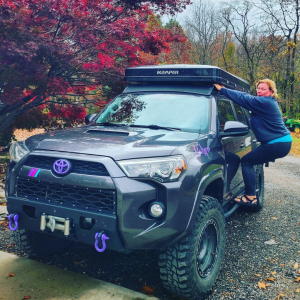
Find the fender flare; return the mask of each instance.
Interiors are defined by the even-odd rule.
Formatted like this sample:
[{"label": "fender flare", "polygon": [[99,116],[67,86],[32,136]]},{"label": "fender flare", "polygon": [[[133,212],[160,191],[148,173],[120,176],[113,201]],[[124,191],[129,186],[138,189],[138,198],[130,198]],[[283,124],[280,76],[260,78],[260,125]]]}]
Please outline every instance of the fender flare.
[{"label": "fender flare", "polygon": [[217,168],[203,177],[200,182],[197,190],[195,198],[194,203],[189,220],[185,231],[188,233],[191,232],[193,224],[197,214],[197,207],[199,207],[200,202],[202,198],[204,192],[208,185],[214,181],[220,178],[224,182],[223,172],[222,168]]}]

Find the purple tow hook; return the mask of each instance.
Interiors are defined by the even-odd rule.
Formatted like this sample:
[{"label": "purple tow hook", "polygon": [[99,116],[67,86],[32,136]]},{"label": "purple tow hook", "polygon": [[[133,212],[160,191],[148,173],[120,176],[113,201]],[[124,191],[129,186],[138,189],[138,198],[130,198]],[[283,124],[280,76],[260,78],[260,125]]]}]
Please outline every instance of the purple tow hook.
[{"label": "purple tow hook", "polygon": [[[18,226],[18,221],[19,217],[18,214],[12,214],[8,216],[9,222],[9,226],[10,230],[14,231],[17,230]],[[13,228],[13,223],[16,226],[14,227]]]},{"label": "purple tow hook", "polygon": [[[104,252],[106,248],[106,245],[105,240],[107,240],[110,238],[108,237],[107,237],[105,233],[101,232],[100,233],[96,233],[95,238],[95,249],[99,252]],[[98,247],[98,243],[100,240],[101,238],[102,244],[103,247],[101,248]]]}]

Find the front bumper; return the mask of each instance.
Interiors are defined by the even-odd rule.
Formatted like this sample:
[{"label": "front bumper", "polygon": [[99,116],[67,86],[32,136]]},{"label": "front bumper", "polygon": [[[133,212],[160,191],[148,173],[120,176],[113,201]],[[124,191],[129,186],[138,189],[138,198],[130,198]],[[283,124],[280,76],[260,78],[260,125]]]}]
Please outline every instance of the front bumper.
[{"label": "front bumper", "polygon": [[[71,208],[61,207],[52,204],[40,203],[33,201],[13,197],[9,197],[7,202],[8,204],[7,208],[10,213],[17,213],[19,216],[18,226],[21,228],[37,232],[43,232],[40,230],[41,218],[43,214],[61,217],[61,218],[70,219],[70,235],[66,237],[62,231],[55,230],[53,233],[47,228],[44,233],[52,235],[58,238],[63,238],[71,241],[84,243],[93,245],[95,242],[95,234],[98,232],[104,231],[110,239],[107,243],[108,248],[114,250],[121,252],[125,250],[120,240],[117,228],[116,215],[111,215],[109,216],[104,214],[91,212],[85,212]],[[86,220],[91,220],[91,225],[86,225]]]},{"label": "front bumper", "polygon": [[[28,156],[43,156],[59,159],[79,160],[104,164],[110,176],[103,176],[73,173],[61,177],[55,176],[51,170],[41,168],[37,177],[28,176],[33,166],[28,165],[28,157],[24,159],[14,166],[8,168],[6,186],[8,213],[17,213],[19,217],[19,227],[33,231],[40,232],[41,216],[43,214],[70,219],[70,234],[66,237],[62,231],[43,231],[48,234],[74,241],[90,244],[94,244],[96,232],[103,232],[110,238],[106,243],[108,249],[120,251],[143,249],[160,249],[168,246],[186,234],[186,230],[194,204],[195,194],[183,191],[181,181],[163,184],[150,181],[144,181],[127,178],[114,161],[107,157],[93,157],[89,155],[77,155],[57,152],[35,151]],[[148,206],[154,201],[162,201],[166,208],[166,214],[160,219],[156,219],[148,215]],[[94,197],[103,197],[100,202]]]}]

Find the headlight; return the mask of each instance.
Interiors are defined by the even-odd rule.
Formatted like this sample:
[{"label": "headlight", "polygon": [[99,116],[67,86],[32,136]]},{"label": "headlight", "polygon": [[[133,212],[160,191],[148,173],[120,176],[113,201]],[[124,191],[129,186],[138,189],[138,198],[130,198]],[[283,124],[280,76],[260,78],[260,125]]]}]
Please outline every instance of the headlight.
[{"label": "headlight", "polygon": [[29,149],[26,147],[25,142],[26,141],[19,141],[21,142],[16,142],[12,143],[12,144],[9,150],[10,154],[10,161],[14,161],[17,162],[23,158],[23,157],[29,153]]},{"label": "headlight", "polygon": [[176,156],[172,157],[149,158],[141,159],[125,160],[117,162],[122,169],[128,177],[141,178],[150,178],[162,182],[176,181],[186,169],[186,163],[183,156]]}]

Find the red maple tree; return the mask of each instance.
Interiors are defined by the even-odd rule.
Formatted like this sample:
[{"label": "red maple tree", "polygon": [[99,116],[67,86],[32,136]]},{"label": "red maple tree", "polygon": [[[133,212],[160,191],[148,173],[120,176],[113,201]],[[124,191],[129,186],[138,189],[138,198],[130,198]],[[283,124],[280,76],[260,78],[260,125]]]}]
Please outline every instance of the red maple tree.
[{"label": "red maple tree", "polygon": [[[160,28],[149,30],[147,23],[148,17],[152,15],[155,10],[160,13],[171,13],[183,9],[191,0],[153,0],[149,1],[135,0],[120,1],[116,0],[0,0],[0,133],[4,130],[20,115],[35,107],[48,101],[60,103],[71,103],[71,98],[81,94],[83,100],[87,100],[86,92],[100,85],[104,86],[121,81],[126,67],[143,64],[139,52],[156,54],[168,49],[170,43],[179,37],[166,29]],[[85,87],[80,90],[80,86]]]}]

